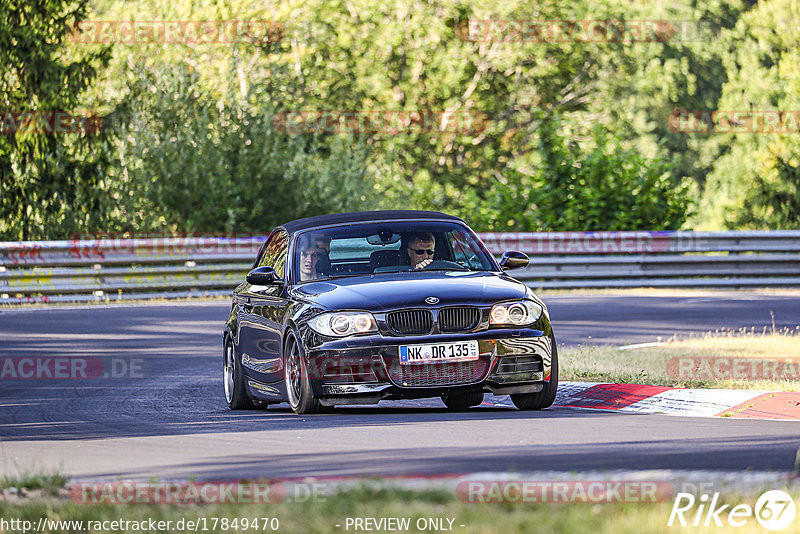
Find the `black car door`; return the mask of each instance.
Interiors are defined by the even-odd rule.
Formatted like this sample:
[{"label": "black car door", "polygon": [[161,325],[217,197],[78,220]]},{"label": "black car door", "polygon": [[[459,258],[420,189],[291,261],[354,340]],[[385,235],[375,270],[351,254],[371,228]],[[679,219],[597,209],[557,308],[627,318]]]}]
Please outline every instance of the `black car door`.
[{"label": "black car door", "polygon": [[287,297],[285,276],[288,246],[288,237],[284,231],[278,231],[269,236],[262,255],[255,267],[272,266],[282,283],[264,286],[248,285],[240,291],[240,336],[239,343],[242,354],[242,363],[248,376],[265,385],[283,380],[281,345],[283,333],[283,317],[288,312],[289,301]]}]

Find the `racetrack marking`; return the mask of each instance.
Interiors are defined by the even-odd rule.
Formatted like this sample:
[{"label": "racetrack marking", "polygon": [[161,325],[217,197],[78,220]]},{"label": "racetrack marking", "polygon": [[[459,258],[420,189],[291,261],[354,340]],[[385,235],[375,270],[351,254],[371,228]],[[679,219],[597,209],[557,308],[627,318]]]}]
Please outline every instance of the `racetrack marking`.
[{"label": "racetrack marking", "polygon": [[601,383],[593,382],[559,382],[556,397],[555,404],[560,405],[565,405],[569,403],[572,398],[580,398],[580,395],[586,390]]},{"label": "racetrack marking", "polygon": [[780,393],[764,393],[758,396],[722,412],[717,416],[726,417],[749,419],[755,418],[760,419],[779,419],[800,420],[800,392],[784,392]]},{"label": "racetrack marking", "polygon": [[566,406],[604,409],[619,410],[629,406],[635,403],[672,388],[657,386],[630,384],[596,384],[576,394],[566,398],[562,398],[559,405]]},{"label": "racetrack marking", "polygon": [[770,392],[750,390],[673,388],[658,386],[627,384],[603,384],[584,382],[561,382],[554,406],[612,410],[620,412],[627,412],[698,417],[725,417],[755,419],[786,420],[800,420],[800,392]]},{"label": "racetrack marking", "polygon": [[656,341],[658,342],[653,342],[641,343],[619,346],[617,350],[630,350],[634,349],[651,347],[658,346],[666,345],[666,342]]},{"label": "racetrack marking", "polygon": [[642,400],[627,407],[624,411],[633,411],[645,413],[656,413],[680,415],[690,415],[712,417],[729,408],[757,396],[763,392],[745,390],[741,391],[733,390],[691,389],[671,389]]}]

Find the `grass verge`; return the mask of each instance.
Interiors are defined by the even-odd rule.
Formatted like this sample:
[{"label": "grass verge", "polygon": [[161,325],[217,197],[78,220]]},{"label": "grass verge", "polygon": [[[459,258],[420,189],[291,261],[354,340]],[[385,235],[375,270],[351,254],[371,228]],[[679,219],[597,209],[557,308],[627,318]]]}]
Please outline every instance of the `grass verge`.
[{"label": "grass verge", "polygon": [[[398,489],[378,489],[362,487],[328,496],[321,502],[287,502],[269,505],[211,505],[189,506],[145,505],[88,505],[65,501],[32,501],[21,504],[0,503],[0,515],[5,519],[20,519],[37,525],[40,517],[45,517],[50,521],[83,521],[82,530],[74,523],[70,526],[61,525],[57,532],[87,532],[87,521],[172,521],[172,527],[166,530],[176,532],[187,531],[175,527],[180,520],[205,520],[206,529],[198,528],[202,532],[273,532],[272,528],[262,529],[263,524],[275,525],[260,518],[277,518],[278,532],[341,533],[355,530],[352,526],[347,530],[347,518],[409,518],[410,528],[404,532],[436,532],[435,528],[417,528],[417,520],[440,519],[446,526],[452,518],[452,531],[466,534],[515,533],[561,533],[587,534],[662,533],[688,530],[679,526],[667,526],[673,502],[636,503],[482,504],[471,504],[460,501],[453,492],[438,490],[413,491]],[[751,515],[743,527],[713,526],[701,531],[749,533],[765,531]],[[722,502],[754,506],[758,495],[744,497],[726,496]],[[255,518],[260,528],[241,528],[244,522],[239,522],[235,529],[231,523],[234,518],[246,518],[251,525]],[[110,524],[98,528],[104,532],[133,530],[131,525],[116,529]],[[146,525],[137,532],[165,532],[151,529]],[[791,527],[781,532],[799,532]],[[691,521],[695,516],[694,511],[686,517]],[[797,503],[797,491],[791,490]],[[42,529],[46,533],[56,529]]]},{"label": "grass verge", "polygon": [[645,346],[623,350],[613,345],[580,345],[573,347],[565,346],[559,348],[561,380],[643,384],[675,387],[702,388],[721,388],[778,391],[800,391],[800,329],[793,330],[787,329],[757,332],[753,330],[719,331],[679,340],[674,338],[658,346]]},{"label": "grass verge", "polygon": [[67,484],[69,477],[60,473],[54,472],[52,473],[23,473],[17,476],[4,476],[0,477],[0,492],[8,489],[27,490],[42,490],[42,493],[47,494],[54,495]]}]

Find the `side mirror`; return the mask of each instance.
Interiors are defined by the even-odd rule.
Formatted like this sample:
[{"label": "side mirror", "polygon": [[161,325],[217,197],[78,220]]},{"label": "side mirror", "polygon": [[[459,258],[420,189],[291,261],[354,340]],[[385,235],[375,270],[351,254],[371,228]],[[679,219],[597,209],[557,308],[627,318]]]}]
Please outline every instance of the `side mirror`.
[{"label": "side mirror", "polygon": [[262,267],[258,267],[250,271],[246,276],[246,280],[249,284],[262,286],[269,285],[279,284],[281,281],[275,272],[274,268],[266,266]]},{"label": "side mirror", "polygon": [[508,270],[525,267],[529,264],[529,259],[527,255],[521,252],[512,250],[504,253],[503,254],[499,263],[501,268],[504,270]]}]

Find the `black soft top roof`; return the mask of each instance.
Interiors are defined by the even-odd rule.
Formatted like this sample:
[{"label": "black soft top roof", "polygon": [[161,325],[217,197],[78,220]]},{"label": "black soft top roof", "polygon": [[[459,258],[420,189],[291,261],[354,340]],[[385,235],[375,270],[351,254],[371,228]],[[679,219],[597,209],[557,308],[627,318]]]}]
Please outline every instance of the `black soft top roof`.
[{"label": "black soft top roof", "polygon": [[412,210],[381,210],[377,211],[352,212],[317,216],[294,220],[281,225],[290,234],[303,230],[324,226],[340,224],[386,220],[428,219],[465,222],[460,218],[434,211]]}]

